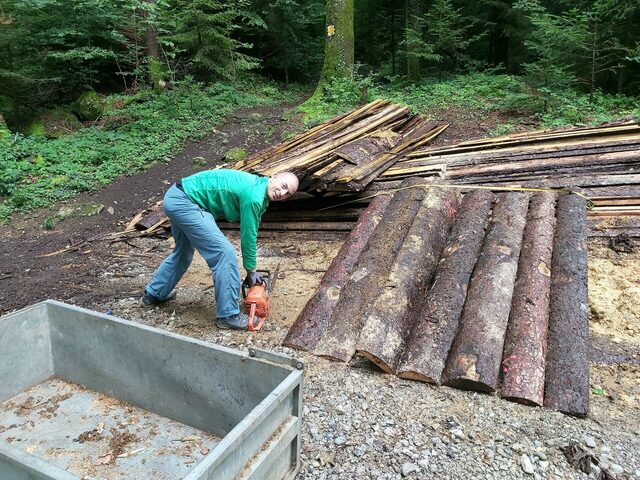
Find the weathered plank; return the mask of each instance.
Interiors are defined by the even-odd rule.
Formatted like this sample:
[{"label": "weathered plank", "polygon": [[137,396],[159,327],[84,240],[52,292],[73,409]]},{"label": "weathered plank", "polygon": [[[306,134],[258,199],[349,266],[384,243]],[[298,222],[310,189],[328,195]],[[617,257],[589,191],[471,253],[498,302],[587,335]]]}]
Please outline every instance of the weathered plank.
[{"label": "weathered plank", "polygon": [[563,195],[558,199],[557,214],[557,224],[554,236],[550,301],[548,345],[544,406],[575,416],[583,417],[588,414],[589,396],[588,335],[588,298],[587,275],[586,216],[585,199],[576,195]]},{"label": "weathered plank", "polygon": [[513,291],[529,200],[529,196],[521,193],[502,193],[497,195],[492,216],[478,261],[473,272],[467,297],[456,336],[443,373],[443,384],[462,388],[490,392],[495,390],[497,386],[505,334],[509,316]]},{"label": "weathered plank", "polygon": [[402,185],[403,189],[396,192],[390,202],[382,219],[359,256],[347,283],[342,291],[324,334],[314,350],[315,354],[334,360],[348,361],[354,353],[364,314],[375,300],[389,272],[390,267],[405,238],[417,211],[426,193],[427,180],[419,178],[411,178],[404,181]]},{"label": "weathered plank", "polygon": [[530,405],[543,406],[544,385],[549,309],[549,298],[555,212],[556,195],[551,193],[539,193],[532,197],[525,230],[513,296],[510,318],[506,334],[502,365],[503,375],[501,394],[503,398]]},{"label": "weathered plank", "polygon": [[417,316],[404,356],[398,369],[398,376],[431,383],[439,383],[448,353],[454,338],[465,301],[470,277],[477,260],[483,241],[487,222],[494,196],[489,190],[474,190],[464,196],[447,244],[437,267],[433,283],[428,293],[423,307]]},{"label": "weathered plank", "polygon": [[356,225],[325,273],[314,295],[309,301],[290,329],[282,343],[289,347],[304,350],[311,350],[316,346],[322,334],[326,328],[332,313],[337,303],[342,289],[348,280],[350,273],[360,254],[380,220],[391,198],[391,195],[381,195],[374,198],[367,208],[361,214]]},{"label": "weathered plank", "polygon": [[459,193],[451,189],[443,188],[430,188],[396,257],[379,295],[366,316],[356,347],[356,351],[371,360],[387,373],[395,373],[398,362],[422,301],[422,291],[430,282],[451,228],[459,200]]}]

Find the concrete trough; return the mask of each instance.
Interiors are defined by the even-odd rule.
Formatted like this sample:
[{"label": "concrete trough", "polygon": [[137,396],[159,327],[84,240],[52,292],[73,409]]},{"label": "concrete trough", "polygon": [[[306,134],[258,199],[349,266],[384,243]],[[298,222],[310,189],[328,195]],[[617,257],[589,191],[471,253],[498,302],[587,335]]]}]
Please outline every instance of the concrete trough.
[{"label": "concrete trough", "polygon": [[277,353],[253,349],[248,354],[55,301],[46,301],[0,318],[0,480],[68,480],[86,478],[113,480],[138,478],[199,480],[250,479],[292,479],[299,470],[303,367],[300,362]]}]

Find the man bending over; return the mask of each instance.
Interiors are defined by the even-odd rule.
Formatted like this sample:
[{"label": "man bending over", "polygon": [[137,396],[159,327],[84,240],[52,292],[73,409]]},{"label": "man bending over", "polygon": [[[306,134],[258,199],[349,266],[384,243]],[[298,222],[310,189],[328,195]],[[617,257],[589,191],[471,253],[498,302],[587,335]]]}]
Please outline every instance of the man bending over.
[{"label": "man bending over", "polygon": [[239,309],[240,273],[236,260],[235,249],[216,224],[216,220],[223,219],[230,222],[240,222],[241,246],[243,265],[247,272],[243,285],[249,288],[263,280],[256,271],[257,233],[261,218],[270,201],[286,200],[298,190],[299,179],[292,172],[283,172],[269,178],[229,169],[202,171],[178,181],[166,192],[163,202],[164,211],[171,220],[171,228],[175,243],[174,251],[164,260],[145,289],[140,303],[144,306],[153,306],[175,298],[174,288],[191,263],[196,248],[212,270],[217,308],[216,324],[219,328],[247,329],[249,318]]}]

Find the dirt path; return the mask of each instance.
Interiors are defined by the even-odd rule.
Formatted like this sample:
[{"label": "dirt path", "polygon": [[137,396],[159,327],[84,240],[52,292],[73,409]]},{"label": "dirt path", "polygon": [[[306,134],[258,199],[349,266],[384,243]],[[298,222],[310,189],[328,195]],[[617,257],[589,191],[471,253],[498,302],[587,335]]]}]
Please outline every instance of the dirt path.
[{"label": "dirt path", "polygon": [[[161,199],[167,188],[178,179],[221,163],[226,152],[232,148],[240,147],[251,153],[281,142],[283,133],[302,128],[298,120],[283,122],[282,117],[293,105],[286,104],[273,107],[262,107],[237,111],[209,135],[200,141],[187,143],[184,151],[170,162],[157,164],[144,172],[123,177],[106,187],[91,193],[84,194],[71,201],[29,214],[15,216],[10,226],[0,227],[0,314],[46,299],[70,300],[87,307],[94,301],[120,296],[126,292],[119,290],[104,291],[97,287],[97,278],[113,261],[109,244],[102,242],[92,242],[80,251],[49,257],[42,256],[71,245],[75,245],[102,234],[121,231],[136,213]],[[98,215],[73,218],[58,223],[54,230],[44,230],[43,225],[45,218],[56,214],[62,206],[72,207],[96,202],[104,207]],[[206,159],[206,164],[194,159]]]}]

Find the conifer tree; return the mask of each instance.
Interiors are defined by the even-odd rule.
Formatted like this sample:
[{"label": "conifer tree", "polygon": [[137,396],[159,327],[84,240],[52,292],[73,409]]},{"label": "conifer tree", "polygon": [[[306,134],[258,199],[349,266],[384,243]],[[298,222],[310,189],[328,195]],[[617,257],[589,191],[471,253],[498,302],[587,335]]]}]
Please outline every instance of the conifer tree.
[{"label": "conifer tree", "polygon": [[231,2],[216,0],[177,0],[172,3],[173,10],[171,26],[174,32],[170,37],[183,52],[198,72],[204,75],[211,74],[218,78],[235,79],[239,72],[257,67],[259,63],[257,59],[241,51],[252,46],[235,39],[231,34],[241,27],[235,23],[240,21],[243,8],[247,6],[247,0]]}]

